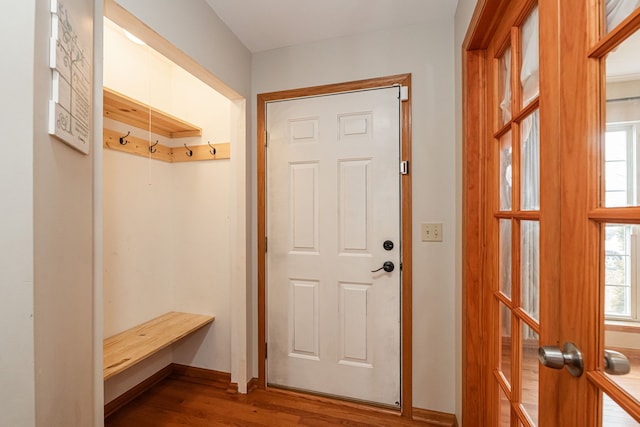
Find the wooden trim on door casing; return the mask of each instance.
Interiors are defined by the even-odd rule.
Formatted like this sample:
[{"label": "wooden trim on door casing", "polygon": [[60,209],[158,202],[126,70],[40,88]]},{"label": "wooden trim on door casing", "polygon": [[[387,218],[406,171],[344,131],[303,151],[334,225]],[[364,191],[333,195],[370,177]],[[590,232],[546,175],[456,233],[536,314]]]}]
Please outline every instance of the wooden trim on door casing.
[{"label": "wooden trim on door casing", "polygon": [[485,128],[485,121],[481,119],[484,115],[486,96],[479,90],[470,90],[470,86],[486,79],[485,59],[486,51],[470,51],[463,51],[463,194],[462,252],[463,256],[462,285],[462,412],[461,425],[483,425],[486,418],[486,379],[488,374],[485,359],[485,320],[483,298],[483,270],[484,244],[483,228],[484,172]]},{"label": "wooden trim on door casing", "polygon": [[[265,138],[266,134],[266,102],[329,94],[401,85],[409,88],[409,100],[401,103],[402,114],[401,129],[401,160],[411,161],[411,73],[350,82],[258,94],[257,99],[257,142],[258,228],[257,232],[258,246],[258,386],[266,389],[266,168]],[[402,415],[411,419],[412,413],[412,200],[411,173],[401,176],[402,229],[401,234],[402,271],[401,348],[401,401]]]},{"label": "wooden trim on door casing", "polygon": [[490,368],[487,364],[486,310],[483,290],[484,282],[485,234],[484,202],[486,191],[485,175],[486,139],[488,133],[486,120],[487,112],[487,48],[492,31],[496,24],[496,17],[502,15],[499,12],[506,2],[499,0],[479,0],[469,25],[462,48],[462,112],[463,116],[462,145],[463,156],[462,239],[462,407],[461,425],[487,425],[488,416],[487,379],[490,373]]}]

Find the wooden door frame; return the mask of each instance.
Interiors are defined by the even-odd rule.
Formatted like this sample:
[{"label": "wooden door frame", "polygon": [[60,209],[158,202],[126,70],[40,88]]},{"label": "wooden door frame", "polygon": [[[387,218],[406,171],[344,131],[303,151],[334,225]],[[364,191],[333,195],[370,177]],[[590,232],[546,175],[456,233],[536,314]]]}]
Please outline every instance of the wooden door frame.
[{"label": "wooden door frame", "polygon": [[[311,96],[327,95],[345,92],[394,86],[403,86],[408,88],[409,100],[401,102],[401,161],[411,161],[411,73],[403,74],[342,83],[318,86],[259,94],[257,96],[257,168],[258,228],[257,232],[258,246],[258,387],[266,389],[266,207],[266,154],[265,150],[266,122],[266,103],[274,101],[279,101]],[[401,245],[402,261],[401,308],[401,411],[403,417],[412,417],[412,198],[411,173],[401,175],[401,198],[402,214]]]},{"label": "wooden door frame", "polygon": [[488,416],[486,380],[490,372],[487,353],[487,320],[486,316],[487,304],[484,300],[483,266],[485,258],[485,208],[484,197],[486,193],[485,170],[487,127],[486,119],[488,94],[487,75],[487,48],[490,34],[495,22],[493,18],[498,16],[501,0],[478,0],[462,46],[462,113],[463,117],[462,144],[463,189],[462,206],[462,328],[462,414],[461,425],[486,425]]}]

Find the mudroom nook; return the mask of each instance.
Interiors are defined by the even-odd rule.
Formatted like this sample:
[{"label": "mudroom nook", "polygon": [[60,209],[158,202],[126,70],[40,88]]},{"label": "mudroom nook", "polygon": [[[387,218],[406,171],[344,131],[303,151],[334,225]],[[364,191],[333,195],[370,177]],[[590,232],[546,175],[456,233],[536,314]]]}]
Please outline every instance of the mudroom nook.
[{"label": "mudroom nook", "polygon": [[230,189],[231,185],[230,142],[231,101],[105,18],[104,33],[104,116],[103,120],[104,244],[103,334],[104,338],[104,401],[106,414],[121,406],[122,396],[140,391],[141,384],[159,380],[158,375],[176,365],[200,368],[226,375],[231,371],[230,352],[230,250],[231,228]]}]

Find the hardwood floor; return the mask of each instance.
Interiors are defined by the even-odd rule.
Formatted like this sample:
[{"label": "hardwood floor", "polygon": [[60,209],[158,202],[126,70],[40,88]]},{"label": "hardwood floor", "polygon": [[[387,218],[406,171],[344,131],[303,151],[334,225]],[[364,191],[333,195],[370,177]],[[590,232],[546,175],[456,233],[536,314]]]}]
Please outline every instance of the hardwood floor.
[{"label": "hardwood floor", "polygon": [[361,405],[332,401],[285,391],[271,390],[256,390],[247,395],[227,393],[228,383],[185,376],[174,373],[109,417],[105,422],[105,427],[134,427],[213,426],[346,426],[441,426],[445,424],[405,420],[391,411],[379,410],[372,410]]}]

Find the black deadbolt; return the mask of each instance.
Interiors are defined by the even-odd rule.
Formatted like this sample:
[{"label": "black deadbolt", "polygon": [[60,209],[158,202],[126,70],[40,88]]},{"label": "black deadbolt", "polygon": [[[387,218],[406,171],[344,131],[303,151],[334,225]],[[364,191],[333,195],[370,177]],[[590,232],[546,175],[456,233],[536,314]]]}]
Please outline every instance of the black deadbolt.
[{"label": "black deadbolt", "polygon": [[386,240],[383,244],[383,248],[388,251],[392,250],[394,247],[394,245],[392,241],[390,240]]}]

